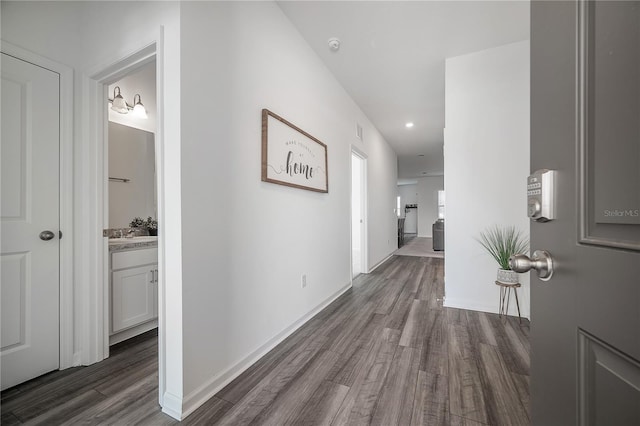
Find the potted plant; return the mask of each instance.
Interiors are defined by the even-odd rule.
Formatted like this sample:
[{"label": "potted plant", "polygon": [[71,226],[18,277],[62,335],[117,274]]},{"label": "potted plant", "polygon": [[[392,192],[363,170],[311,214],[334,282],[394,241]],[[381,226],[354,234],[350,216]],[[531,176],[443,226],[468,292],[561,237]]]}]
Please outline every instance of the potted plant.
[{"label": "potted plant", "polygon": [[529,241],[522,233],[513,226],[505,227],[499,227],[497,225],[480,233],[480,237],[476,239],[497,262],[499,266],[497,273],[497,281],[509,284],[514,284],[518,282],[518,276],[516,272],[511,270],[509,263],[509,258],[513,255],[521,253],[527,253],[529,248]]},{"label": "potted plant", "polygon": [[140,217],[135,217],[129,224],[131,228],[146,229],[148,233],[148,235],[153,236],[157,236],[158,225],[156,220],[151,217],[146,218],[148,219],[143,219]]},{"label": "potted plant", "polygon": [[158,229],[158,225],[157,220],[153,219],[152,217],[148,217],[145,221],[145,225],[147,229],[150,236],[157,236]]},{"label": "potted plant", "polygon": [[145,227],[145,221],[140,217],[136,217],[130,222],[129,226],[132,228],[136,228],[141,229]]}]

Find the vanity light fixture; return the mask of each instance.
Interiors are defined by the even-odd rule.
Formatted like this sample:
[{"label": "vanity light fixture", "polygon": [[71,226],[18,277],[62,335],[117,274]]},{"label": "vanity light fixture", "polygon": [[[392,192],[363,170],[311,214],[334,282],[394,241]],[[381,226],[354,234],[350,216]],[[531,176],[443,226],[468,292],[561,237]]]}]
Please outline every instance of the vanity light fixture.
[{"label": "vanity light fixture", "polygon": [[119,113],[124,114],[128,113],[128,106],[126,102],[120,93],[120,89],[117,85],[114,89],[114,97],[111,102],[112,104],[111,109]]},{"label": "vanity light fixture", "polygon": [[[139,94],[135,94],[137,95],[134,95],[134,101],[133,114],[137,117],[144,119],[148,118],[146,109],[145,108],[141,101],[141,97]],[[138,100],[136,101],[136,96]]]},{"label": "vanity light fixture", "polygon": [[126,102],[121,94],[120,88],[117,85],[114,89],[114,94],[113,99],[107,99],[111,109],[121,114],[128,114],[131,110],[135,117],[146,119],[148,118],[146,109],[141,101],[141,97],[138,93],[134,97],[134,107],[131,106]]}]

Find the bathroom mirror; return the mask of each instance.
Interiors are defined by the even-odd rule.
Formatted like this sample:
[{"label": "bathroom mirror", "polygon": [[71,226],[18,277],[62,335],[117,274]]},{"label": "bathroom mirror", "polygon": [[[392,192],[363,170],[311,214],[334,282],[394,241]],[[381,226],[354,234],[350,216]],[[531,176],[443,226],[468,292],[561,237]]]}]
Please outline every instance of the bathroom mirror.
[{"label": "bathroom mirror", "polygon": [[155,138],[153,133],[115,123],[110,121],[108,127],[109,136],[108,140],[109,150],[109,228],[126,228],[135,216],[146,218],[150,216],[156,218]]}]

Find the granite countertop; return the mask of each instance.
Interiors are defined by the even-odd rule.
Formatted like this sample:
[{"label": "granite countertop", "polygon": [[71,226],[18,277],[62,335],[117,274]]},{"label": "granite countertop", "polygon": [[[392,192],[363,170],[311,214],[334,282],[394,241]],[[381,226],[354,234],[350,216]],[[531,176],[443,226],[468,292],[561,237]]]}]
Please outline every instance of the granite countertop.
[{"label": "granite countertop", "polygon": [[134,249],[157,247],[158,243],[157,240],[158,236],[138,236],[140,237],[124,238],[109,238],[109,252],[120,251]]}]

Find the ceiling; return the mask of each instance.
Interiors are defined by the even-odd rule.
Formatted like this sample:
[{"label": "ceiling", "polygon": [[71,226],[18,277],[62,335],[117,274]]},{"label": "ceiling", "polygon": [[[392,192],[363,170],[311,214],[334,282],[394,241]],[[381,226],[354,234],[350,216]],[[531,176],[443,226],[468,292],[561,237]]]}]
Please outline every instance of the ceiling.
[{"label": "ceiling", "polygon": [[[400,180],[443,174],[443,138],[445,98],[445,58],[457,56],[527,39],[529,38],[529,1],[523,1],[370,1],[279,1],[279,6],[301,34],[393,148],[398,156]],[[342,42],[339,51],[332,51],[328,45],[328,38],[337,37]],[[411,129],[405,127],[406,122],[414,122]]]}]

